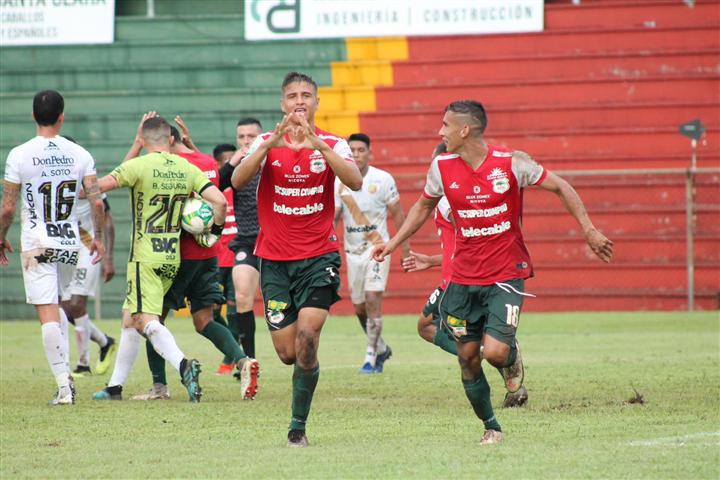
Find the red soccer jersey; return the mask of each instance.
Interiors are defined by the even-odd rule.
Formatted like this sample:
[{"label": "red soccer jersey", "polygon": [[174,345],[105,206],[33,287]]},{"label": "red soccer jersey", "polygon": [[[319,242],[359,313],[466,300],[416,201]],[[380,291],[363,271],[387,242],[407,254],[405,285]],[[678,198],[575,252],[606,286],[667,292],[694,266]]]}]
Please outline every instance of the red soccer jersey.
[{"label": "red soccer jersey", "polygon": [[449,218],[451,213],[449,204],[446,198],[440,200],[435,212],[435,222],[437,229],[437,233],[441,240],[442,258],[441,270],[442,278],[442,287],[446,288],[452,277],[452,264],[455,245],[455,232],[454,227]]},{"label": "red soccer jersey", "polygon": [[474,171],[458,154],[443,154],[434,159],[429,170],[424,195],[430,198],[446,196],[453,212],[456,228],[455,250],[453,258],[452,282],[467,285],[488,285],[496,282],[531,277],[533,272],[530,256],[524,242],[521,230],[522,202],[522,189],[527,186],[542,183],[547,172],[539,165],[527,157],[519,155],[513,156],[512,152],[499,147],[488,145],[488,153],[482,164]]},{"label": "red soccer jersey", "polygon": [[[205,248],[198,245],[193,236],[183,230],[180,241],[181,255],[181,260],[201,260],[215,257],[218,253],[218,245],[209,248]],[[179,155],[186,159],[190,163],[198,167],[215,186],[219,186],[219,176],[217,167],[217,163],[212,156],[199,152],[193,152],[191,153],[180,153]]]},{"label": "red soccer jersey", "polygon": [[234,213],[233,190],[230,186],[222,192],[227,200],[227,210],[225,223],[220,241],[220,245],[218,248],[218,263],[219,267],[234,267],[234,252],[229,248],[229,244],[236,235],[237,233],[237,226]]},{"label": "red soccer jersey", "polygon": [[[263,163],[258,189],[258,220],[260,229],[255,248],[255,255],[264,259],[279,261],[290,261],[311,258],[338,250],[338,243],[333,224],[335,206],[333,189],[335,176],[322,154],[316,150],[304,149],[297,151],[283,147],[270,149]],[[316,128],[316,134],[346,161],[355,163],[346,140]],[[248,156],[270,136],[272,132],[267,132],[257,138],[249,151]]]}]

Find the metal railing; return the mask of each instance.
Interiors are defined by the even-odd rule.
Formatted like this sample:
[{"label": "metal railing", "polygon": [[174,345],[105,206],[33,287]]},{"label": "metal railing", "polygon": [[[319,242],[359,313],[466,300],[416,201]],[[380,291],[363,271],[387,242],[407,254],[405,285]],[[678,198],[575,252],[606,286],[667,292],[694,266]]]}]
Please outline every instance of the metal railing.
[{"label": "metal railing", "polygon": [[690,168],[677,168],[642,170],[634,169],[610,169],[604,170],[600,169],[586,170],[559,170],[553,172],[563,177],[574,177],[585,176],[589,177],[612,176],[683,175],[685,180],[686,250],[687,278],[687,299],[688,311],[693,311],[695,303],[695,278],[694,245],[695,223],[694,213],[695,207],[695,179],[698,174],[720,174],[720,168],[707,167],[703,168],[697,168],[695,154],[693,156]]}]

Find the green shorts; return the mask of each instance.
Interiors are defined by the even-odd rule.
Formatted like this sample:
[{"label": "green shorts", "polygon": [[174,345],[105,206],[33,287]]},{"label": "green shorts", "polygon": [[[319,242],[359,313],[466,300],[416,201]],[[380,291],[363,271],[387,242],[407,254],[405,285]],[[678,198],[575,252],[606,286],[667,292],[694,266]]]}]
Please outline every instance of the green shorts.
[{"label": "green shorts", "polygon": [[319,287],[331,287],[331,294],[330,305],[341,299],[338,293],[340,282],[339,270],[341,262],[340,256],[336,251],[319,256],[303,260],[291,261],[277,261],[261,259],[260,267],[261,290],[265,306],[266,322],[270,330],[279,330],[297,321],[298,312],[308,301],[312,293]]},{"label": "green shorts", "polygon": [[444,291],[442,287],[437,287],[431,294],[428,298],[426,303],[422,311],[422,316],[427,317],[432,316],[432,322],[435,326],[440,327],[440,318],[438,309],[439,301]]},{"label": "green shorts", "polygon": [[163,310],[163,304],[162,299],[171,286],[179,268],[179,264],[160,264],[141,262],[128,262],[127,271],[127,282],[126,297],[122,308],[129,310],[131,314],[140,313],[154,314],[160,316]]},{"label": "green shorts", "polygon": [[217,257],[201,260],[182,260],[176,277],[170,288],[165,295],[163,306],[165,310],[178,310],[185,307],[185,297],[189,301],[191,314],[203,308],[217,304],[223,304],[225,300],[217,280]]},{"label": "green shorts", "polygon": [[233,267],[219,267],[218,272],[217,281],[222,291],[222,293],[226,301],[235,302],[235,295],[233,279],[232,275]]},{"label": "green shorts", "polygon": [[486,286],[474,285],[462,285],[451,282],[446,289],[440,301],[439,309],[443,325],[457,340],[462,342],[479,341],[485,333],[507,345],[513,346],[519,320],[520,311],[523,303],[524,279],[515,279]]}]

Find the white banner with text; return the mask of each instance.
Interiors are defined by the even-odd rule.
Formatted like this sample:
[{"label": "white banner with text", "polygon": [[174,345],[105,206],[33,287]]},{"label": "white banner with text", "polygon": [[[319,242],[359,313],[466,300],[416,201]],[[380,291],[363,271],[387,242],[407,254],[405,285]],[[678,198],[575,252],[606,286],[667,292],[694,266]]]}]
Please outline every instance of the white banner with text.
[{"label": "white banner with text", "polygon": [[277,40],[284,39],[395,36],[488,34],[543,31],[544,22],[543,0],[368,0],[245,0],[245,37],[249,40]]},{"label": "white banner with text", "polygon": [[71,44],[102,44],[113,43],[114,37],[115,0],[0,0],[0,46],[56,45]]}]

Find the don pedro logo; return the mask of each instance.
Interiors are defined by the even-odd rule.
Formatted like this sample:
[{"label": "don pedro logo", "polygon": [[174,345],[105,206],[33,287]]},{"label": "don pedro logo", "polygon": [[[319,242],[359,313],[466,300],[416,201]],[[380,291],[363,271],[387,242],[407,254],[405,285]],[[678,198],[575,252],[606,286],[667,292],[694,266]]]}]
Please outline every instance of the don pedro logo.
[{"label": "don pedro logo", "polygon": [[272,324],[277,324],[281,322],[285,317],[283,311],[288,307],[288,303],[275,300],[269,300],[267,304],[266,316],[268,321]]}]

